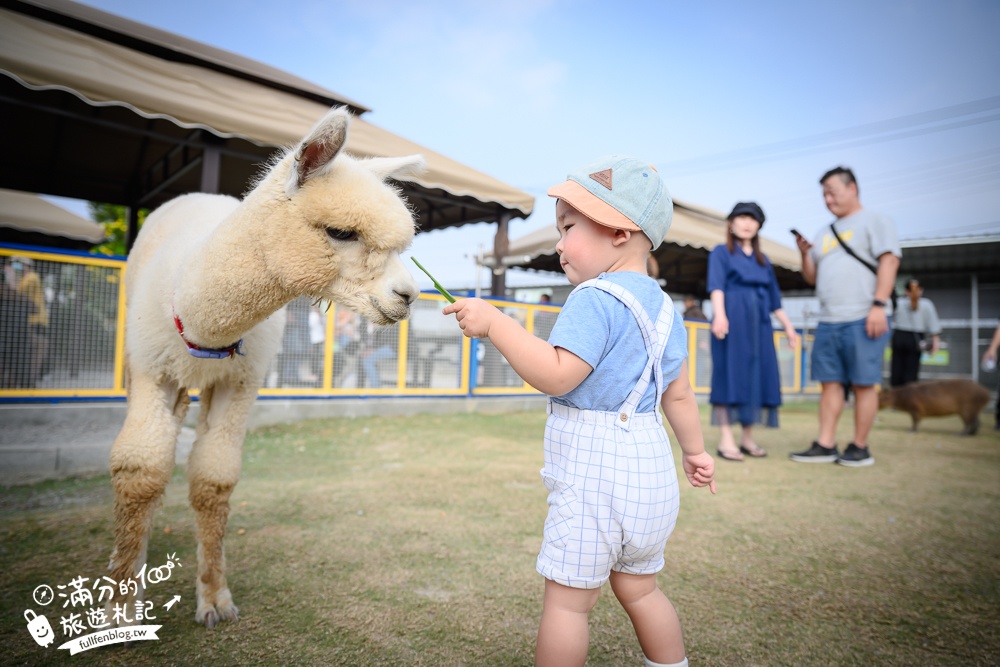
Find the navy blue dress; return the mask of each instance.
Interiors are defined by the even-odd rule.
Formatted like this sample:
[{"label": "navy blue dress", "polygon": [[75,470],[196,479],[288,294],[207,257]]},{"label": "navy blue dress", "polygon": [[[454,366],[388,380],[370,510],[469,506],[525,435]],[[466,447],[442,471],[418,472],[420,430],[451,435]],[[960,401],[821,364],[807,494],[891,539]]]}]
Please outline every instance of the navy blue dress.
[{"label": "navy blue dress", "polygon": [[[761,423],[771,427],[778,427],[778,408],[781,404],[780,381],[770,313],[781,308],[781,298],[773,268],[768,259],[762,267],[751,253],[750,257],[737,247],[732,254],[724,244],[714,248],[709,257],[707,283],[708,291],[723,290],[725,297],[725,309],[729,322],[729,333],[722,341],[711,336],[712,376],[710,403],[714,406],[728,407],[730,423],[745,425]],[[717,418],[713,410],[712,423],[717,425]]]}]

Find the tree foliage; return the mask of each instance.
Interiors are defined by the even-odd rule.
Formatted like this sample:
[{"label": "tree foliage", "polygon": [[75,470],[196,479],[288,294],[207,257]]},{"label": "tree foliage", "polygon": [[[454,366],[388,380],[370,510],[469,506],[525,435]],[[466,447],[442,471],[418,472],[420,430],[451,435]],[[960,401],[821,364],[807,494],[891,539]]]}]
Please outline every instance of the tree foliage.
[{"label": "tree foliage", "polygon": [[[105,230],[106,240],[101,244],[94,247],[93,252],[106,255],[114,255],[123,256],[127,255],[127,217],[128,209],[124,206],[90,201],[88,205],[91,218],[103,226]],[[138,222],[140,229],[150,210],[144,208],[139,210]]]}]

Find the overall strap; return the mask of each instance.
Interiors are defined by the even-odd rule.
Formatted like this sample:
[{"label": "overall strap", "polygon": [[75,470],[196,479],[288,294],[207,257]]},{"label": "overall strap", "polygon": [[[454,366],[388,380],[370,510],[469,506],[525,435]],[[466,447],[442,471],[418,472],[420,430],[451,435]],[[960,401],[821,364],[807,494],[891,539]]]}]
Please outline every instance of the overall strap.
[{"label": "overall strap", "polygon": [[[647,353],[647,363],[637,383],[619,409],[619,418],[615,424],[629,431],[632,417],[651,380],[655,382],[657,397],[661,396],[664,389],[662,375],[662,358],[673,324],[673,303],[667,295],[663,295],[663,304],[655,325],[649,317],[645,309],[632,293],[616,283],[600,279],[592,279],[578,285],[574,292],[584,287],[595,287],[615,297],[631,311],[642,333]],[[659,413],[654,407],[654,412],[659,420]]]}]

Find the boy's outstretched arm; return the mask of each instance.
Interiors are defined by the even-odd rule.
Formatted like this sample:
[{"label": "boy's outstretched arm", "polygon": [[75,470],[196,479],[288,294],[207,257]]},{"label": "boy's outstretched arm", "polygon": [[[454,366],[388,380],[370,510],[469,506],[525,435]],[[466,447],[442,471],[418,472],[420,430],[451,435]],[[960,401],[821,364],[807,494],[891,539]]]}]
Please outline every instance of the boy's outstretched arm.
[{"label": "boy's outstretched arm", "polygon": [[708,486],[713,494],[717,492],[714,477],[714,459],[705,450],[697,402],[689,381],[687,361],[685,359],[678,377],[669,384],[661,399],[661,406],[682,450],[682,462],[685,474],[690,483],[695,487]]},{"label": "boy's outstretched arm", "polygon": [[556,347],[528,332],[516,321],[482,299],[461,299],[445,307],[443,311],[445,315],[454,313],[461,329],[466,336],[472,338],[487,338],[508,361],[521,378],[540,391],[551,396],[560,396],[577,387],[592,371],[592,367],[577,356],[562,348]]}]

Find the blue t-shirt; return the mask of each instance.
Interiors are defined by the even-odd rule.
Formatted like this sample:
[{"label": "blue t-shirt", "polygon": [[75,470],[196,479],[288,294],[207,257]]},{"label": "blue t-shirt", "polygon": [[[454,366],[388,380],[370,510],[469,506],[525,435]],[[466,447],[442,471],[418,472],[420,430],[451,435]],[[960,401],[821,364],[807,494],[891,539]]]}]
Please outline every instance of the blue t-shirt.
[{"label": "blue t-shirt", "polygon": [[[549,337],[549,343],[567,350],[578,356],[594,369],[580,385],[564,395],[551,398],[554,402],[582,409],[602,411],[617,411],[637,384],[648,358],[641,330],[632,312],[618,299],[598,288],[586,288],[573,293],[561,311]],[[602,273],[599,277],[618,284],[633,294],[646,311],[651,321],[655,324],[666,296],[654,280],[645,275],[633,272]],[[678,377],[687,353],[687,338],[681,314],[675,310],[673,314],[674,320],[662,360],[662,368],[664,387]],[[655,383],[651,381],[637,408],[640,413],[655,412],[658,398]]]}]

